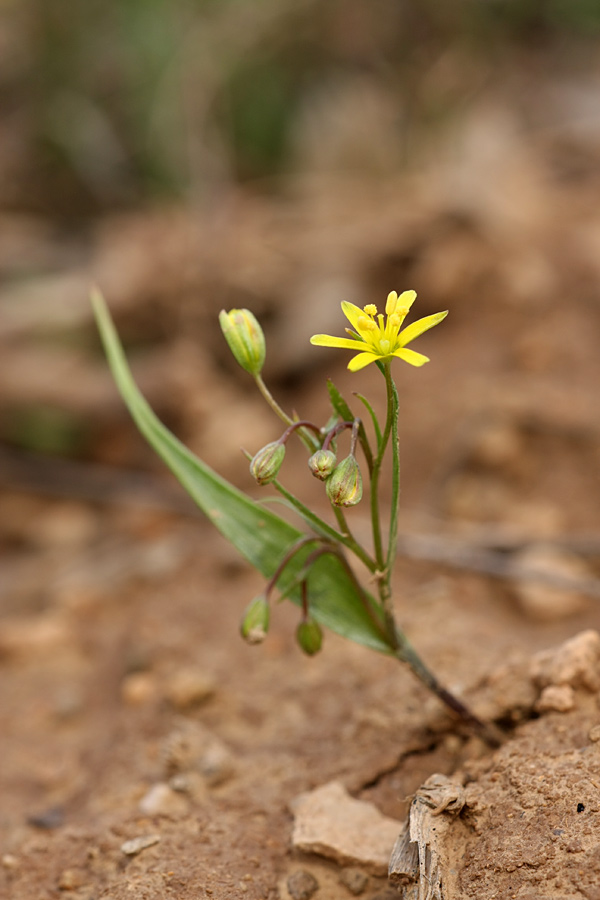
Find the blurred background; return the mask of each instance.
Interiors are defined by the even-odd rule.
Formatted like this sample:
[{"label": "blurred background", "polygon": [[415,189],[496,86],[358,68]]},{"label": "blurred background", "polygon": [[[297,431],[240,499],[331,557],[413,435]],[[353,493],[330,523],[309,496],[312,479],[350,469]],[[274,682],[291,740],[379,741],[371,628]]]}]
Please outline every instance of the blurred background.
[{"label": "blurred background", "polygon": [[[408,472],[403,501],[407,510],[438,521],[504,525],[542,535],[595,528],[598,453],[595,386],[598,381],[600,249],[600,7],[592,0],[404,0],[293,0],[118,0],[74,6],[64,0],[4,0],[0,7],[0,479],[5,512],[0,525],[0,544],[14,559],[8,607],[17,609],[14,587],[33,555],[91,541],[109,507],[125,502],[177,513],[190,509],[131,427],[106,370],[86,300],[91,283],[98,284],[108,299],[143,390],[162,416],[199,454],[246,488],[250,485],[239,455],[240,442],[253,449],[274,436],[269,413],[250,400],[245,374],[236,370],[216,325],[218,309],[247,305],[263,320],[268,340],[267,376],[287,403],[327,416],[321,381],[329,372],[348,384],[343,354],[309,347],[310,333],[341,331],[340,299],[382,304],[389,289],[416,288],[420,315],[450,307],[448,323],[422,341],[437,359],[421,373],[403,372]],[[47,602],[38,574],[27,582],[41,606]],[[365,384],[375,387],[376,373],[368,371]]]},{"label": "blurred background", "polygon": [[[312,333],[342,334],[341,300],[383,306],[389,290],[416,289],[418,317],[449,308],[448,319],[417,343],[432,361],[420,371],[398,364],[403,472],[400,583],[403,622],[434,664],[464,687],[515,648],[543,646],[599,623],[600,495],[600,4],[593,0],[71,0],[0,0],[0,675],[6,680],[0,722],[5,741],[2,824],[14,828],[39,807],[108,812],[121,822],[138,813],[129,796],[132,758],[148,780],[157,779],[155,737],[168,729],[168,709],[182,715],[226,684],[244,715],[223,726],[233,707],[214,699],[206,719],[252,757],[254,721],[272,722],[259,698],[299,686],[282,675],[295,626],[293,615],[260,656],[241,645],[234,623],[259,584],[196,514],[132,425],[108,373],[87,303],[91,284],[101,287],[121,334],[138,383],[162,419],[204,459],[241,487],[255,493],[242,455],[278,438],[278,427],[231,358],[216,322],[220,308],[249,307],[263,323],[267,337],[266,380],[283,405],[321,423],[329,417],[324,380],[331,375],[346,396],[360,390],[381,408],[381,383],[375,366],[350,376],[346,352],[310,347]],[[342,721],[392,695],[398,717],[415,686],[391,670],[385,692],[378,692],[384,668],[344,685],[333,672],[350,651],[333,643],[333,670],[319,659],[301,684],[338,683],[337,706],[323,709],[321,745],[297,711],[271,726],[278,753],[288,740],[293,788],[304,788],[310,766],[325,766],[324,778],[357,761],[336,758]],[[514,564],[536,564],[538,581],[503,577]],[[109,799],[86,802],[90,767]],[[305,460],[291,449],[287,475],[305,480]],[[42,894],[23,869],[19,897]],[[322,505],[320,484],[297,488]],[[264,770],[235,795],[251,798]],[[62,812],[35,825],[49,830],[60,825]],[[347,741],[373,760],[373,745]],[[367,527],[356,508],[356,530]],[[415,786],[395,787],[402,798]],[[445,621],[443,636],[430,622]]]}]

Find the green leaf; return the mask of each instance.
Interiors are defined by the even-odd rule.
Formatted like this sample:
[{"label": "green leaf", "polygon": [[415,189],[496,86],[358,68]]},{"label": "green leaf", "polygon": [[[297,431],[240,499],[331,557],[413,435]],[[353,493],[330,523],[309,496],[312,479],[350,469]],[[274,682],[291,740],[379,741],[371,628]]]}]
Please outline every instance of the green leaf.
[{"label": "green leaf", "polygon": [[[272,576],[284,555],[303,534],[262,504],[254,501],[229,483],[193,454],[161,423],[139,391],[134,381],[105,301],[98,291],[94,291],[91,298],[97,323],[110,367],[122,397],[139,429],[207,517],[250,563],[267,578]],[[321,624],[347,638],[383,653],[393,653],[393,649],[365,608],[360,594],[341,561],[333,555],[318,558],[310,577],[310,610]],[[303,569],[310,548],[302,548],[292,559],[278,580],[278,587],[284,592]],[[372,596],[367,595],[375,620],[383,622],[382,608]],[[298,605],[301,601],[298,589],[292,591],[291,598]]]}]

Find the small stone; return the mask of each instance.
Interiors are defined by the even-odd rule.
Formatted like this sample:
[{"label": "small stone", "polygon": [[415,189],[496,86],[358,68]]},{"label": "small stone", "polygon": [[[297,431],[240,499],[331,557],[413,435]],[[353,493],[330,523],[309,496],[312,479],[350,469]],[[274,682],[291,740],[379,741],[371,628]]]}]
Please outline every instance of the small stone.
[{"label": "small stone", "polygon": [[181,793],[178,793],[165,783],[157,783],[151,787],[139,803],[139,809],[143,814],[151,816],[156,815],[173,816],[175,817],[183,815],[188,811],[188,806],[187,802]]},{"label": "small stone", "polygon": [[600,725],[594,725],[590,730],[588,734],[589,740],[593,742],[600,742]]},{"label": "small stone", "polygon": [[134,672],[124,677],[120,687],[122,701],[129,706],[141,706],[153,701],[158,695],[158,690],[156,678],[152,673],[146,672]]},{"label": "small stone", "polygon": [[568,684],[575,688],[584,687],[593,692],[600,690],[600,635],[595,630],[590,629],[580,633],[557,647],[537,654],[532,659],[531,676],[540,687]]},{"label": "small stone", "polygon": [[536,711],[541,712],[555,711],[560,712],[566,712],[572,710],[575,704],[575,694],[573,688],[569,685],[551,685],[544,688],[535,706]]},{"label": "small stone", "polygon": [[359,869],[352,867],[343,868],[340,874],[340,881],[348,890],[352,895],[357,896],[363,893],[367,886],[368,882],[368,877],[366,873]]},{"label": "small stone", "polygon": [[59,827],[64,824],[64,810],[60,807],[52,807],[39,813],[29,816],[27,820],[29,825],[45,830],[51,830]]},{"label": "small stone", "polygon": [[212,677],[201,671],[191,668],[186,668],[173,673],[165,685],[165,696],[174,707],[179,710],[185,710],[203,703],[214,695],[216,688],[215,682]]},{"label": "small stone", "polygon": [[1,859],[1,863],[4,868],[8,870],[16,870],[19,866],[19,861],[17,857],[8,853],[3,855]]},{"label": "small stone", "polygon": [[162,752],[167,777],[182,773],[198,772],[207,786],[215,786],[222,783],[232,776],[235,766],[233,754],[225,744],[213,733],[196,722],[185,722],[182,727],[168,735],[163,747]]},{"label": "small stone", "polygon": [[220,742],[215,741],[206,748],[199,761],[199,770],[206,782],[208,786],[213,787],[222,784],[232,776],[234,771],[234,764],[232,755],[226,746]]},{"label": "small stone", "polygon": [[77,869],[65,869],[59,877],[58,886],[60,890],[65,891],[76,890],[86,882],[85,873]]},{"label": "small stone", "polygon": [[386,875],[391,852],[397,837],[402,828],[401,823],[383,815],[370,803],[352,799],[341,783],[333,781],[297,797],[293,805],[295,820],[292,839],[293,847],[303,852],[313,853],[333,859],[345,866],[359,865],[374,875]]},{"label": "small stone", "polygon": [[309,900],[315,894],[319,887],[319,883],[313,874],[306,870],[298,870],[288,877],[287,886],[290,896],[295,900]]},{"label": "small stone", "polygon": [[152,846],[160,841],[160,835],[156,834],[152,834],[150,835],[144,835],[125,841],[120,847],[122,854],[129,856],[133,856],[138,854],[145,849]]}]

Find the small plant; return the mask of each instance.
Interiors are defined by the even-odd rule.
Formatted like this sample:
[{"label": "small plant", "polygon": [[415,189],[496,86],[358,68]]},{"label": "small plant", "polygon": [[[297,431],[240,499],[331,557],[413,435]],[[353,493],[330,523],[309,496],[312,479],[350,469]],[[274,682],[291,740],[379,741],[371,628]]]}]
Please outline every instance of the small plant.
[{"label": "small plant", "polygon": [[[271,508],[239,491],[194,455],[158,420],[135,385],[105,302],[97,291],[91,297],[103,344],[118,387],[138,427],[213,524],[267,580],[263,593],[250,602],[241,624],[241,635],[251,643],[261,643],[268,634],[273,592],[298,604],[301,612],[295,638],[303,651],[311,656],[321,650],[324,627],[403,662],[440,699],[491,744],[497,744],[496,731],[476,717],[460,700],[445,689],[423,662],[396,621],[392,599],[392,574],[396,554],[400,467],[398,428],[399,400],[391,369],[394,357],[419,367],[429,359],[406,345],[447,317],[447,310],[402,326],[416,297],[415,291],[388,294],[384,317],[373,304],[361,309],[347,301],[341,307],[352,327],[346,330],[350,337],[312,336],[311,344],[357,351],[347,367],[355,373],[373,362],[383,375],[387,399],[386,419],[380,422],[367,398],[356,393],[372,424],[372,438],[331,381],[327,384],[333,414],[324,426],[288,416],[272,396],[261,376],[266,354],[264,335],[255,317],[247,310],[221,311],[220,326],[236,361],[253,377],[259,391],[285,427],[280,437],[261,448],[250,460],[250,472],[259,485],[271,485],[302,520],[302,531],[273,512]],[[296,436],[307,449],[309,473],[324,483],[324,491],[333,513],[329,522],[311,509],[278,478],[284,462],[286,443]],[[345,512],[361,502],[369,504],[372,540],[366,547],[353,534]],[[387,459],[391,467],[391,493],[387,526],[382,527],[381,474]],[[361,583],[353,565],[357,560],[366,570],[375,595]],[[349,431],[349,448],[341,460],[338,447]]]}]

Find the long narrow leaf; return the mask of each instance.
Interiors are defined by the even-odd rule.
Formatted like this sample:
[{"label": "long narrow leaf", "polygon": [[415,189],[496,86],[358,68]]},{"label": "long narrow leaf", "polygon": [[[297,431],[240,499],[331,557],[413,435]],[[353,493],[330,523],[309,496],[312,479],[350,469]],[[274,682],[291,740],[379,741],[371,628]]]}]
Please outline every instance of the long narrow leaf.
[{"label": "long narrow leaf", "polygon": [[[284,555],[301,536],[301,532],[261,504],[257,503],[229,483],[193,454],[161,423],[139,391],[134,381],[105,301],[96,290],[92,296],[94,312],[108,361],[122,397],[139,429],[207,517],[250,563],[266,577],[272,576]],[[392,649],[380,630],[365,609],[361,597],[343,565],[335,556],[327,556],[319,559],[310,576],[310,601],[312,614],[323,625],[345,637],[384,653],[391,653]],[[301,572],[310,549],[304,548],[287,565],[277,585],[284,591]],[[382,619],[380,605],[370,596],[369,601],[376,620]],[[294,602],[301,603],[297,588],[290,596]]]}]

